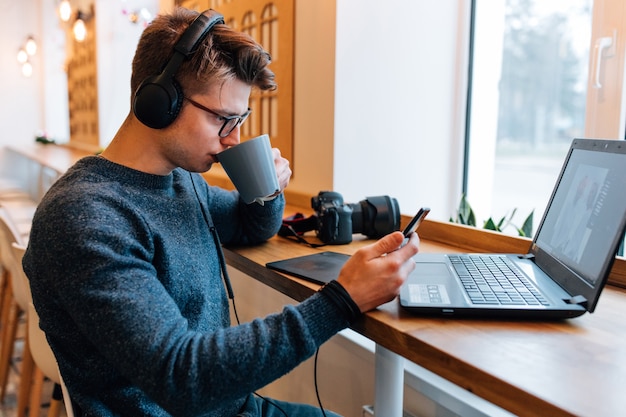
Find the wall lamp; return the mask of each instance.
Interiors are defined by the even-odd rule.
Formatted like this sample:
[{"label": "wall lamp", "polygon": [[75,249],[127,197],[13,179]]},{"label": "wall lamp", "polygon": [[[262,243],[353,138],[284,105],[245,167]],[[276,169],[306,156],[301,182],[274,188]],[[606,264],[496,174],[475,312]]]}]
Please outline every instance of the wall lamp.
[{"label": "wall lamp", "polygon": [[76,14],[76,18],[74,22],[72,30],[76,41],[81,42],[85,40],[87,34],[87,30],[85,24],[86,16],[79,10]]},{"label": "wall lamp", "polygon": [[71,7],[70,1],[68,0],[62,0],[59,5],[58,10],[59,15],[60,19],[64,22],[68,22],[70,20],[72,12]]},{"label": "wall lamp", "polygon": [[32,75],[33,69],[30,59],[37,51],[37,44],[33,36],[29,35],[26,39],[24,43],[19,49],[17,55],[17,60],[21,67],[22,74],[26,77],[30,77]]},{"label": "wall lamp", "polygon": [[62,0],[58,6],[58,12],[60,20],[69,27],[71,27],[75,40],[79,42],[83,42],[87,36],[86,22],[90,20],[93,16],[93,4],[91,7],[89,13],[78,9],[74,12],[69,0]]}]

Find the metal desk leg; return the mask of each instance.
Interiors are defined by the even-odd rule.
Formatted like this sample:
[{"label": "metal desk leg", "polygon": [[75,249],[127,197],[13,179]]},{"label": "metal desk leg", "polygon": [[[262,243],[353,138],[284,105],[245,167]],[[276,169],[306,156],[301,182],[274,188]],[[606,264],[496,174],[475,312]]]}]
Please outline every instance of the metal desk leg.
[{"label": "metal desk leg", "polygon": [[375,356],[375,397],[374,412],[376,417],[402,417],[403,413],[404,368],[404,358],[377,344],[376,343]]}]

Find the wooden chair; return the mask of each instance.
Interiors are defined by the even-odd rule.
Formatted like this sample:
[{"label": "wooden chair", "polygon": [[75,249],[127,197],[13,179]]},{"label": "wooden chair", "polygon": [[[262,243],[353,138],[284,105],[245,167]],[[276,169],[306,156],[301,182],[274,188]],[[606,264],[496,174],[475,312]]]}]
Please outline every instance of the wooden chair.
[{"label": "wooden chair", "polygon": [[[26,296],[27,324],[27,334],[24,350],[22,372],[19,393],[24,395],[23,402],[30,396],[29,416],[40,416],[42,391],[45,378],[49,379],[55,384],[48,412],[49,417],[59,416],[61,408],[64,402],[67,416],[74,417],[72,404],[59,372],[56,360],[44,333],[39,326],[39,317],[33,305],[28,279],[21,267],[18,274],[21,289]],[[25,246],[14,243],[12,249],[14,257],[21,266],[26,247]]]},{"label": "wooden chair", "polygon": [[3,402],[6,394],[9,373],[13,356],[14,348],[20,316],[25,312],[18,304],[14,296],[13,284],[18,268],[11,250],[11,245],[14,243],[23,244],[24,242],[5,209],[0,206],[0,259],[3,269],[1,286],[2,300],[0,312],[0,402]]}]

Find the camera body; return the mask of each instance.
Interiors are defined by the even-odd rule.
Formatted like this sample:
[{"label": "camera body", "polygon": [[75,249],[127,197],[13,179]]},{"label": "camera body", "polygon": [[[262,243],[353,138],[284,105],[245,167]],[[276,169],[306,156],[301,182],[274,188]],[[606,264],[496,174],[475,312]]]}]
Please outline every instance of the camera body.
[{"label": "camera body", "polygon": [[328,244],[344,244],[352,242],[352,208],[344,203],[342,195],[336,192],[328,191],[323,191],[311,200],[312,207],[315,211],[317,220],[316,234],[321,241]]},{"label": "camera body", "polygon": [[332,191],[320,191],[318,196],[312,197],[311,204],[316,214],[316,234],[321,241],[327,244],[346,244],[351,242],[353,233],[361,233],[371,238],[379,238],[394,231],[399,230],[400,224],[400,210],[396,199],[386,196],[369,197],[355,204],[345,204],[342,194]]}]

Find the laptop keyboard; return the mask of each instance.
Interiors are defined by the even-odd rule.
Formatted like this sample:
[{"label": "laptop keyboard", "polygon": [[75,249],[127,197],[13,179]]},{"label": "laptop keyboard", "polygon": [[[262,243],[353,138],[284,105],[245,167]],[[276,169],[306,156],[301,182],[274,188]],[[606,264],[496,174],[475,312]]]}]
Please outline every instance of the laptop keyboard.
[{"label": "laptop keyboard", "polygon": [[472,303],[479,304],[524,305],[549,305],[548,300],[542,296],[531,280],[527,279],[505,256],[479,255],[450,255],[449,258],[459,277]]}]

